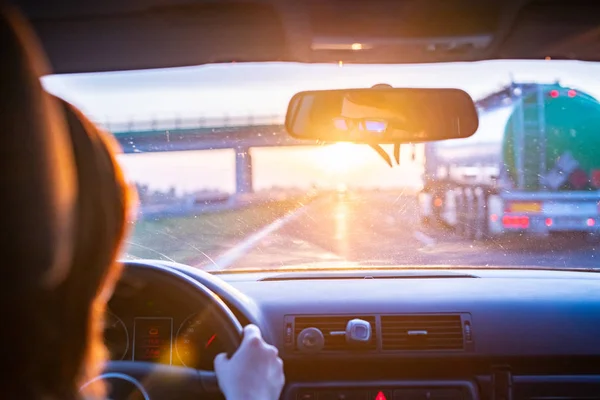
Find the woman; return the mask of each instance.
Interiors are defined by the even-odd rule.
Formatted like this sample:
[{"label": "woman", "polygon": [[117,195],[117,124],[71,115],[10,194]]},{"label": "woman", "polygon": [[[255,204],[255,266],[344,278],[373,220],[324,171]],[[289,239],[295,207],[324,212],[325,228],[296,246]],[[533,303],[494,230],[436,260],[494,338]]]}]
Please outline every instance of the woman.
[{"label": "woman", "polygon": [[[44,71],[42,59],[27,27],[15,14],[0,9],[0,51],[3,56],[0,73],[0,124],[3,130],[0,164],[2,174],[2,194],[0,207],[5,212],[3,244],[7,245],[3,267],[6,289],[1,291],[0,304],[10,325],[1,335],[4,345],[3,360],[10,365],[3,369],[2,398],[69,400],[80,397],[79,389],[82,384],[99,373],[108,355],[102,337],[103,314],[123,267],[116,260],[122,246],[135,197],[114,157],[115,145],[108,136],[102,133],[74,107],[45,93],[38,79]],[[283,384],[282,365],[275,348],[265,343],[256,327],[246,327],[242,346],[229,360],[224,354],[217,357],[215,367],[220,387],[228,400],[278,398]]]}]

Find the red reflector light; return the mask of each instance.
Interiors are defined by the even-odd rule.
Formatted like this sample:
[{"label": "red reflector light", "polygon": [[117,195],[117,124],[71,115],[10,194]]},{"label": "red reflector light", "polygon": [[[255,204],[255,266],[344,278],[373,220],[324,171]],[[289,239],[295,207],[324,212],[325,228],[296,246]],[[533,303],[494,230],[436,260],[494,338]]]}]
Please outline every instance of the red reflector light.
[{"label": "red reflector light", "polygon": [[434,206],[437,207],[441,207],[442,205],[442,199],[438,198],[437,197],[434,201]]},{"label": "red reflector light", "polygon": [[587,221],[587,226],[591,227],[595,225],[595,220],[592,218],[588,218]]},{"label": "red reflector light", "polygon": [[550,96],[553,98],[555,98],[559,97],[559,93],[558,90],[551,90],[550,92]]},{"label": "red reflector light", "polygon": [[529,217],[527,216],[504,216],[502,220],[504,226],[508,228],[512,228],[525,229],[529,227]]},{"label": "red reflector light", "polygon": [[568,91],[568,96],[572,98],[576,96],[576,91],[571,89],[571,90]]},{"label": "red reflector light", "polygon": [[553,222],[552,218],[546,218],[545,223],[547,227],[551,227],[553,223]]}]

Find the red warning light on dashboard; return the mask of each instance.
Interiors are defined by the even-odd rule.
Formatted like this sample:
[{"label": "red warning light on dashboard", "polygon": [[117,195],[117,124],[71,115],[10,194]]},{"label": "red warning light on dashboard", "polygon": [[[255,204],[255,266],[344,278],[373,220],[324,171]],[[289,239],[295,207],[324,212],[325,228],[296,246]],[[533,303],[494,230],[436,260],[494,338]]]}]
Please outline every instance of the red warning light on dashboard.
[{"label": "red warning light on dashboard", "polygon": [[161,354],[160,349],[156,348],[146,348],[145,351],[145,357],[148,359],[155,359],[159,358]]},{"label": "red warning light on dashboard", "polygon": [[387,399],[383,392],[381,391],[379,391],[376,396],[374,400],[387,400]]},{"label": "red warning light on dashboard", "polygon": [[149,346],[159,346],[161,345],[161,341],[160,338],[149,338],[146,340],[146,344]]},{"label": "red warning light on dashboard", "polygon": [[134,323],[134,334],[133,361],[139,361],[170,363],[172,359],[172,318],[143,318],[135,318]]}]

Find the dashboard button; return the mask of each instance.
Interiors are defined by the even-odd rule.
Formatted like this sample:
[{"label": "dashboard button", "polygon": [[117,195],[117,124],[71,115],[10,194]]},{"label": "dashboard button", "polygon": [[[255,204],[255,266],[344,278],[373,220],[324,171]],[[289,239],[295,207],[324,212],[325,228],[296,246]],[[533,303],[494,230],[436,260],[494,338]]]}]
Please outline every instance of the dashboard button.
[{"label": "dashboard button", "polygon": [[432,400],[461,400],[464,398],[463,391],[456,389],[437,389],[432,391],[431,389],[429,399]]},{"label": "dashboard button", "polygon": [[318,400],[366,400],[366,392],[362,390],[332,390],[328,391],[318,392]]},{"label": "dashboard button", "polygon": [[393,397],[394,400],[463,400],[462,391],[455,389],[440,389],[436,388],[428,389],[424,388],[422,389],[402,389],[394,390]]},{"label": "dashboard button", "polygon": [[318,398],[317,397],[314,391],[310,391],[302,390],[303,391],[299,391],[296,397],[297,400],[315,400]]},{"label": "dashboard button", "polygon": [[400,389],[398,390],[394,390],[393,395],[393,400],[430,400],[430,391],[425,389]]},{"label": "dashboard button", "polygon": [[304,329],[298,334],[297,343],[298,349],[303,352],[308,353],[318,353],[324,346],[325,341],[323,333],[317,328],[309,327]]}]

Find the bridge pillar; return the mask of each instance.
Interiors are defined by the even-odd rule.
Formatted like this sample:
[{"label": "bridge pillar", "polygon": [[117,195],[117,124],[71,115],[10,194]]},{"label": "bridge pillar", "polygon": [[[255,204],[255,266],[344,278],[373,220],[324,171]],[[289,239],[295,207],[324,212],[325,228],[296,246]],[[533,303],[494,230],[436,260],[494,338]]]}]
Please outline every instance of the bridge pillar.
[{"label": "bridge pillar", "polygon": [[253,184],[252,161],[250,148],[242,147],[235,148],[236,156],[236,194],[249,193],[253,193]]}]

